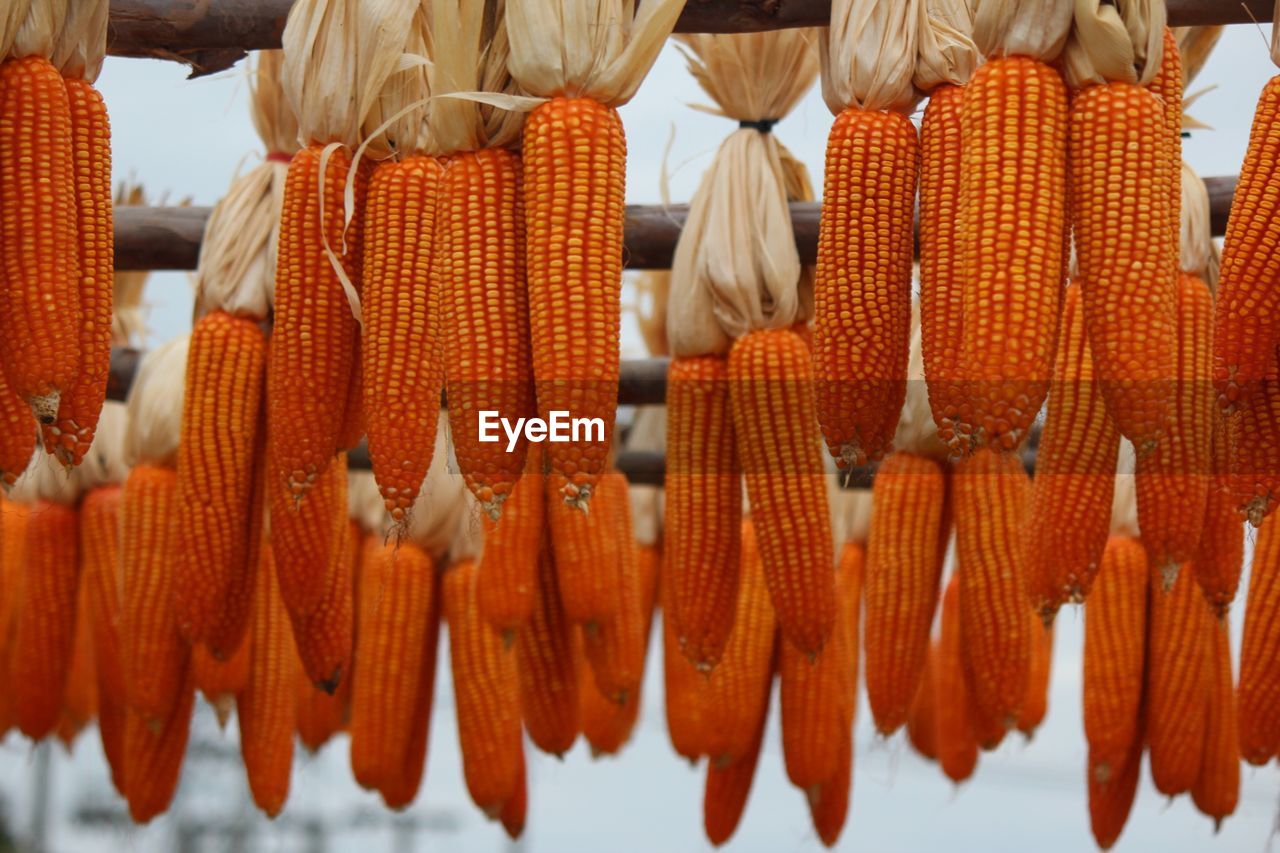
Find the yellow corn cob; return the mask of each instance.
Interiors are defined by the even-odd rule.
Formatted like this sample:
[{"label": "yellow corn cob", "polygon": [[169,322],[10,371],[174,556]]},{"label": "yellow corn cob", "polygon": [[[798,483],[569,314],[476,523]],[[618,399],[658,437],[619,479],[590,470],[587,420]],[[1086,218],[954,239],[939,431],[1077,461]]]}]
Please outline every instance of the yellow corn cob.
[{"label": "yellow corn cob", "polygon": [[540,547],[534,612],[529,622],[520,632],[516,641],[517,667],[521,709],[526,731],[536,748],[554,755],[562,755],[571,748],[581,729],[580,699],[581,644],[579,633],[566,614],[557,580],[559,573],[553,557],[549,537],[544,537]]},{"label": "yellow corn cob", "polygon": [[620,297],[622,268],[626,145],[622,123],[615,109],[588,98],[555,97],[531,111],[524,127],[523,149],[530,330],[538,412],[545,421],[553,411],[568,411],[575,418],[599,418],[603,430],[549,446],[550,469],[562,479],[556,484],[564,500],[584,508],[605,466],[616,412],[619,369]]},{"label": "yellow corn cob", "polygon": [[1207,698],[1207,715],[1203,750],[1199,776],[1192,788],[1193,801],[1199,810],[1214,820],[1215,830],[1220,829],[1222,821],[1234,812],[1238,803],[1240,782],[1240,750],[1233,682],[1229,627],[1225,618],[1221,620],[1208,620],[1205,624],[1207,655],[1205,674]]},{"label": "yellow corn cob", "polygon": [[1280,523],[1273,518],[1264,523],[1258,534],[1250,576],[1240,657],[1237,704],[1241,756],[1247,763],[1264,765],[1280,751],[1280,618],[1276,618],[1280,611]]},{"label": "yellow corn cob", "polygon": [[1232,499],[1230,465],[1231,451],[1227,417],[1215,412],[1213,419],[1211,465],[1212,471],[1199,543],[1192,558],[1192,566],[1196,580],[1211,607],[1220,617],[1225,615],[1235,597],[1243,568],[1244,546],[1243,523]]},{"label": "yellow corn cob", "polygon": [[125,792],[131,819],[136,823],[146,823],[167,810],[175,793],[180,776],[189,736],[195,693],[193,677],[189,671],[177,700],[165,718],[150,722],[130,707],[125,723]]},{"label": "yellow corn cob", "polygon": [[[92,623],[99,712],[98,725],[104,753],[111,770],[113,784],[120,793],[124,790],[123,762],[126,691],[118,626],[121,610],[119,524],[123,489],[117,485],[92,489],[83,499],[79,515],[80,533],[81,584],[89,589],[88,603]],[[6,547],[13,530],[10,519],[16,514],[12,508],[22,506],[6,502],[0,510]],[[4,657],[4,618],[0,615],[0,660]]]},{"label": "yellow corn cob", "polygon": [[1010,451],[1020,444],[1048,393],[1059,326],[1067,204],[1067,89],[1056,69],[1023,55],[988,59],[966,87],[962,112],[961,267],[964,328],[960,356],[966,380],[960,430],[972,434],[976,443]]},{"label": "yellow corn cob", "polygon": [[790,330],[753,331],[734,342],[729,361],[732,415],[765,577],[782,636],[805,654],[816,655],[828,639],[834,622],[835,602],[832,537],[820,451],[812,441],[814,403],[812,373],[806,343]]},{"label": "yellow corn cob", "polygon": [[629,507],[626,478],[614,469],[601,475],[594,489],[599,500],[592,500],[593,511],[586,514],[558,497],[571,484],[554,472],[547,477],[546,511],[559,593],[565,614],[570,620],[590,627],[601,625],[613,617],[619,606],[620,571],[623,547],[631,540],[624,540],[618,523]]},{"label": "yellow corn cob", "polygon": [[960,783],[971,776],[978,760],[978,744],[969,712],[970,701],[963,666],[960,630],[959,595],[959,574],[964,568],[958,566],[946,587],[941,606],[936,683],[936,738],[939,763],[945,773],[953,782]]},{"label": "yellow corn cob", "polygon": [[547,513],[544,475],[541,469],[542,451],[536,450],[528,454],[526,470],[503,505],[502,518],[497,521],[484,517],[484,550],[478,567],[477,604],[480,614],[491,628],[504,634],[509,643],[531,617],[534,606],[538,555]]}]

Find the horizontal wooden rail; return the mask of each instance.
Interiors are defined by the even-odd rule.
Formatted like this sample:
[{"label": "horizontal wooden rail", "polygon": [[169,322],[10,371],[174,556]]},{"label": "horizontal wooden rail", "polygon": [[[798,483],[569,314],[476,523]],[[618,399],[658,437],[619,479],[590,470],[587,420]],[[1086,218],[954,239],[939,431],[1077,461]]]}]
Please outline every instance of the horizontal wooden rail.
[{"label": "horizontal wooden rail", "polygon": [[[116,211],[115,262],[117,270],[192,270],[196,268],[204,227],[210,208],[190,207],[117,207]],[[673,205],[669,207],[632,205],[627,207],[624,244],[626,267],[633,269],[666,269],[670,267],[676,244],[688,211],[687,205]],[[790,206],[796,242],[802,259],[807,263],[815,262],[820,206],[815,203],[797,203]],[[1210,194],[1212,234],[1224,234],[1236,177],[1212,177],[1205,180]]]},{"label": "horizontal wooden rail", "polygon": [[[191,66],[193,76],[224,70],[243,58],[248,51],[280,47],[285,21],[293,0],[111,0],[108,49],[112,55],[157,58],[181,62]],[[676,28],[678,32],[746,32],[827,24],[830,12],[830,0],[688,0]],[[1176,26],[1262,22],[1271,21],[1274,0],[1167,0],[1170,24]]]}]

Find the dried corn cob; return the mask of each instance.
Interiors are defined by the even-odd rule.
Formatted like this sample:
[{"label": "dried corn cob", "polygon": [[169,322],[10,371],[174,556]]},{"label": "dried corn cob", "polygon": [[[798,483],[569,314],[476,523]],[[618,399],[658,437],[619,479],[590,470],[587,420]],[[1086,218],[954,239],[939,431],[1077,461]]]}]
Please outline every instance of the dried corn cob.
[{"label": "dried corn cob", "polygon": [[851,734],[846,734],[834,749],[837,756],[837,769],[835,775],[819,786],[809,791],[807,798],[812,821],[819,838],[826,847],[833,848],[839,838],[848,814],[852,784],[853,747]]},{"label": "dried corn cob", "polygon": [[510,839],[517,840],[522,835],[526,819],[527,807],[527,785],[524,761],[522,752],[521,763],[521,769],[515,794],[504,804],[499,819],[505,831]]},{"label": "dried corn cob", "polygon": [[27,403],[14,390],[0,370],[0,485],[6,491],[16,483],[17,479],[27,467],[35,451],[37,426]]},{"label": "dried corn cob", "polygon": [[1243,523],[1232,501],[1230,463],[1230,430],[1225,416],[1215,413],[1213,423],[1211,475],[1200,538],[1191,562],[1195,578],[1211,608],[1220,616],[1225,615],[1235,597],[1243,566],[1244,546]]},{"label": "dried corn cob", "polygon": [[273,558],[282,596],[293,620],[309,614],[318,608],[330,588],[329,570],[339,563],[335,553],[339,545],[338,532],[347,529],[347,466],[344,454],[330,466],[313,486],[306,501],[296,502],[287,490],[272,482],[267,483]]},{"label": "dried corn cob", "polygon": [[440,395],[444,380],[441,326],[443,291],[435,249],[438,191],[443,171],[441,162],[433,157],[417,156],[380,165],[372,175],[367,202],[366,260],[361,363],[364,371],[363,399],[372,468],[388,510],[396,521],[402,521],[416,498],[430,466],[437,433]]},{"label": "dried corn cob", "polygon": [[[82,500],[79,517],[80,533],[81,584],[89,590],[88,603],[92,623],[99,712],[98,726],[104,752],[111,770],[113,783],[118,791],[124,792],[123,766],[126,687],[123,673],[118,625],[121,611],[119,523],[123,489],[117,485],[92,489]],[[9,519],[19,505],[6,502],[0,510],[5,541],[13,534]],[[0,657],[4,656],[3,640],[0,640]],[[0,617],[0,637],[5,629]]]},{"label": "dried corn cob", "polygon": [[1207,704],[1205,735],[1199,776],[1191,789],[1193,800],[1198,810],[1215,820],[1215,830],[1220,829],[1222,821],[1234,812],[1239,798],[1240,774],[1240,747],[1238,737],[1229,630],[1227,620],[1205,621],[1205,643],[1208,648],[1205,669]]},{"label": "dried corn cob", "polygon": [[1232,459],[1233,500],[1237,509],[1254,527],[1258,527],[1280,501],[1280,369],[1273,365],[1272,371],[1256,383],[1252,392],[1237,404],[1230,420],[1230,439]]},{"label": "dried corn cob", "polygon": [[[1063,298],[1062,325],[1047,413],[1038,452],[1026,544],[1033,606],[1048,621],[1064,602],[1083,602],[1102,558],[1110,527],[1115,471],[1120,435],[1104,406],[1085,329],[1080,282],[1069,283]],[[1063,506],[1073,507],[1072,523],[1065,523],[1060,511]]]},{"label": "dried corn cob", "polygon": [[316,753],[345,726],[351,692],[350,686],[355,680],[353,671],[352,677],[344,680],[338,691],[332,694],[316,688],[299,665],[295,670],[294,694],[296,726],[299,740],[310,753]]},{"label": "dried corn cob", "polygon": [[709,841],[717,847],[729,840],[736,830],[746,806],[763,742],[768,705],[766,692],[764,707],[741,756],[726,762],[708,761],[703,800],[703,812],[704,830]]},{"label": "dried corn cob", "polygon": [[944,472],[936,462],[921,456],[896,451],[880,465],[873,487],[874,512],[868,541],[866,583],[866,692],[878,732],[887,736],[905,723],[927,659],[930,630],[937,605],[942,564],[939,552],[946,488]]},{"label": "dried corn cob", "polygon": [[663,652],[664,709],[668,734],[675,752],[693,764],[706,752],[706,704],[705,691],[707,680],[681,652],[676,629],[671,616],[671,599],[674,594],[673,572],[664,572],[661,579]]},{"label": "dried corn cob", "polygon": [[1140,723],[1133,741],[1119,767],[1105,774],[1100,773],[1091,750],[1086,774],[1091,828],[1095,840],[1101,850],[1109,850],[1121,833],[1128,818],[1136,793],[1140,772],[1144,741]]},{"label": "dried corn cob", "polygon": [[673,359],[668,371],[667,472],[665,483],[664,550],[671,587],[665,618],[671,621],[681,650],[696,667],[710,670],[718,663],[732,629],[739,581],[739,552],[742,506],[741,474],[730,408],[727,358],[711,355]]},{"label": "dried corn cob", "polygon": [[191,664],[195,686],[214,710],[218,720],[220,728],[224,728],[235,705],[235,696],[245,688],[249,678],[251,642],[247,633],[239,648],[225,661],[218,661],[204,645],[192,646]]},{"label": "dried corn cob", "polygon": [[610,619],[600,623],[596,629],[583,628],[583,647],[584,657],[593,674],[596,689],[608,700],[620,705],[626,704],[630,696],[639,690],[644,667],[649,615],[642,586],[628,500],[614,501],[608,490],[614,487],[605,479],[598,494],[597,511],[613,512],[616,518],[609,524],[616,532],[620,554],[618,577],[619,608]]},{"label": "dried corn cob", "polygon": [[125,784],[130,816],[135,823],[146,823],[168,809],[177,786],[187,746],[195,694],[193,678],[189,675],[168,715],[160,721],[148,721],[132,708],[128,710],[125,725]]},{"label": "dried corn cob", "polygon": [[[902,113],[848,107],[838,114],[828,138],[814,297],[813,363],[817,389],[817,413],[829,451],[842,469],[879,459],[890,447],[905,397],[910,335],[914,202],[920,167],[920,144],[915,127]],[[862,221],[874,210],[872,223]]]},{"label": "dried corn cob", "polygon": [[1274,617],[1280,610],[1280,523],[1271,518],[1261,527],[1255,547],[1247,598],[1239,668],[1237,708],[1241,757],[1250,764],[1263,765],[1280,752],[1280,621]]},{"label": "dried corn cob", "polygon": [[630,542],[618,525],[629,506],[626,478],[615,469],[601,475],[593,488],[599,500],[592,500],[593,512],[585,513],[557,497],[572,485],[554,472],[547,477],[546,511],[559,593],[565,615],[572,621],[591,627],[606,623],[618,610],[622,548]]},{"label": "dried corn cob", "polygon": [[909,711],[907,721],[907,730],[909,742],[918,754],[929,760],[937,760],[936,715],[936,692],[934,686],[934,671],[937,665],[938,643],[935,639],[931,644],[923,672]]},{"label": "dried corn cob", "polygon": [[330,556],[330,564],[324,571],[328,578],[325,594],[315,609],[303,615],[289,610],[296,645],[304,670],[319,689],[331,694],[335,693],[349,675],[354,643],[355,626],[354,579],[352,575],[357,544],[345,516],[341,510],[334,535],[337,541]]},{"label": "dried corn cob", "polygon": [[1031,617],[1032,652],[1030,672],[1028,680],[1028,693],[1017,724],[1018,729],[1029,739],[1033,736],[1035,731],[1043,721],[1047,712],[1052,664],[1053,644],[1053,626],[1046,626],[1032,613]]},{"label": "dried corn cob", "polygon": [[1067,91],[1057,69],[1027,56],[1004,56],[986,60],[967,85],[962,107],[961,270],[964,327],[960,355],[966,381],[959,430],[972,434],[976,443],[1006,450],[1017,448],[1049,392],[1059,325],[1067,209]]},{"label": "dried corn cob", "polygon": [[978,745],[968,709],[970,704],[963,666],[960,630],[960,588],[958,572],[964,571],[959,567],[945,587],[941,608],[936,679],[936,740],[939,763],[945,773],[953,782],[961,783],[971,776],[978,760]]},{"label": "dried corn cob", "polygon": [[248,518],[244,530],[247,542],[243,560],[232,572],[218,615],[205,634],[204,644],[216,659],[227,660],[245,645],[244,638],[248,635],[254,597],[256,593],[257,575],[263,560],[262,552],[272,547],[263,532],[267,513],[267,498],[266,491],[269,475],[266,457],[266,429],[265,407],[260,407],[252,466],[251,498],[247,510]]},{"label": "dried corn cob", "polygon": [[96,718],[97,712],[97,686],[91,622],[88,601],[88,585],[81,582],[77,592],[75,633],[72,656],[64,688],[61,712],[57,727],[57,736],[69,750],[80,731]]},{"label": "dried corn cob", "polygon": [[805,654],[816,655],[827,641],[834,623],[835,605],[832,538],[820,452],[811,439],[814,405],[812,375],[807,348],[800,337],[786,329],[753,331],[735,341],[729,359],[732,414],[766,582],[783,637]]},{"label": "dried corn cob", "polygon": [[542,751],[559,756],[571,748],[581,729],[579,690],[579,676],[581,668],[581,644],[578,632],[567,616],[558,584],[559,574],[548,539],[545,535],[539,551],[535,606],[531,620],[517,637],[516,646],[520,701],[525,728],[534,744]]},{"label": "dried corn cob", "polygon": [[480,614],[493,629],[503,633],[509,643],[530,618],[534,607],[538,555],[547,512],[544,476],[541,469],[542,453],[537,449],[529,454],[526,470],[503,505],[502,518],[497,521],[484,518],[484,550],[478,567],[477,604]]}]

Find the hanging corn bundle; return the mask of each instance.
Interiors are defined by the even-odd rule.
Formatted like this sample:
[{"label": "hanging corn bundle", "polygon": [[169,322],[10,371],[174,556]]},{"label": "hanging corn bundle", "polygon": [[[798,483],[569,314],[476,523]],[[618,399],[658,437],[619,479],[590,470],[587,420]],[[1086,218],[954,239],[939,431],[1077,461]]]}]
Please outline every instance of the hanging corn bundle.
[{"label": "hanging corn bundle", "polygon": [[556,410],[596,421],[575,440],[551,445],[549,455],[556,488],[565,501],[585,509],[610,447],[617,398],[624,191],[626,150],[623,127],[615,109],[632,98],[684,6],[679,0],[605,0],[507,0],[506,17],[510,42],[509,72],[523,90],[546,100],[530,112],[523,135],[523,154],[529,320],[538,412],[545,421]]},{"label": "hanging corn bundle", "polygon": [[832,5],[830,30],[819,38],[824,101],[837,117],[828,139],[816,275],[813,362],[817,388],[818,416],[829,451],[842,469],[877,460],[889,449],[905,396],[909,344],[914,201],[921,164],[918,133],[906,116],[916,107],[917,95],[911,80],[915,69],[919,0],[888,4],[865,0],[837,0]]},{"label": "hanging corn bundle", "polygon": [[1272,517],[1262,525],[1257,537],[1248,590],[1240,655],[1237,706],[1241,757],[1250,764],[1263,765],[1280,753],[1280,622],[1273,617],[1280,605],[1280,521]]}]

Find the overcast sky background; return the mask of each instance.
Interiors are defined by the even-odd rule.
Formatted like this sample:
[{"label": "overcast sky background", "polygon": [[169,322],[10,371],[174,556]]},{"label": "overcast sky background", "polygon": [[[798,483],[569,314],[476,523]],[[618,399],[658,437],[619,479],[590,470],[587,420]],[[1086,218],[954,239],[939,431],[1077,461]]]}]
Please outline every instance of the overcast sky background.
[{"label": "overcast sky background", "polygon": [[[1067,609],[1059,618],[1049,716],[1032,744],[1012,735],[998,753],[983,755],[974,779],[958,789],[908,749],[902,735],[884,741],[873,733],[864,701],[859,713],[854,796],[841,850],[1076,851],[1092,849],[1086,805],[1080,699],[1081,614]],[[544,852],[702,850],[701,803],[703,773],[678,760],[667,741],[662,707],[660,643],[651,654],[642,715],[635,738],[620,758],[593,762],[581,743],[562,763],[530,751],[530,813],[524,850]],[[242,71],[191,82],[175,63],[109,58],[100,82],[112,114],[116,180],[133,176],[151,193],[211,205],[221,196],[233,175],[262,154],[247,114],[247,87]],[[686,104],[706,102],[675,50],[668,47],[634,101],[621,110],[629,140],[628,202],[658,203],[663,151],[674,128],[670,159],[672,200],[687,201],[718,144],[735,125],[690,109]],[[1260,770],[1245,768],[1241,806],[1218,835],[1185,796],[1170,804],[1152,788],[1145,772],[1139,798],[1118,851],[1269,851],[1280,798],[1280,777],[1273,766]],[[1230,27],[1193,89],[1218,86],[1197,103],[1192,113],[1215,130],[1195,132],[1184,144],[1184,156],[1202,176],[1238,173],[1257,94],[1274,70],[1268,58],[1266,36],[1253,26]],[[426,780],[409,815],[427,824],[419,849],[508,850],[500,829],[484,820],[467,799],[460,770],[445,649],[442,645]],[[346,740],[340,738],[315,757],[300,757],[286,816],[291,820],[322,818],[333,831],[328,850],[392,850],[393,832],[385,826],[340,830],[343,817],[357,808],[380,816],[377,798],[355,788],[347,764]],[[113,802],[95,732],[78,742],[74,758],[54,762],[57,820],[53,850],[168,849],[174,840],[171,816],[141,830],[85,829],[66,820],[71,809],[91,802]],[[737,851],[820,851],[801,795],[785,781],[774,703],[763,757],[743,823],[727,849]],[[190,764],[175,813],[228,815],[252,812],[237,761],[221,768],[208,758]],[[809,168],[820,192],[823,149],[831,118],[816,89],[774,131]],[[191,301],[185,275],[154,275],[145,295],[151,307],[150,344],[189,330]],[[28,743],[12,734],[0,749],[0,791],[20,829],[29,817],[32,758]],[[292,830],[254,818],[267,850],[299,849]],[[638,338],[629,332],[623,341],[629,355],[640,355]],[[200,732],[215,729],[205,708],[196,722]],[[1237,642],[1243,609],[1238,605],[1232,615]],[[234,726],[221,742],[234,746]]]}]

